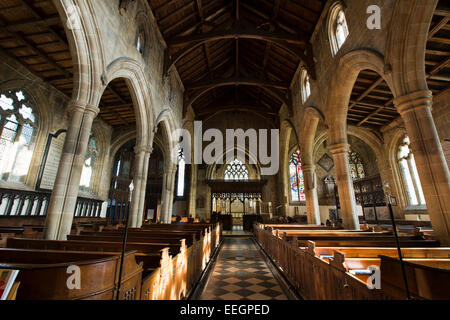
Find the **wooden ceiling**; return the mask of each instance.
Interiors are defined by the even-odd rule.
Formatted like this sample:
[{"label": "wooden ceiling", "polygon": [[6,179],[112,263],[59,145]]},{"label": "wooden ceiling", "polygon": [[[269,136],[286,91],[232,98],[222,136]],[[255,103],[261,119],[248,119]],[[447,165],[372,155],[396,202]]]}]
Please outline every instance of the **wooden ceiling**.
[{"label": "wooden ceiling", "polygon": [[389,123],[398,117],[400,117],[393,104],[393,100],[394,98],[387,84],[379,74],[373,71],[365,70],[360,73],[353,89],[350,101],[348,113],[348,122],[353,125],[375,128],[379,128]]},{"label": "wooden ceiling", "polygon": [[[23,66],[36,76],[54,87],[69,98],[71,97],[73,88],[73,63],[65,31],[57,10],[51,0],[0,0],[0,52]],[[112,126],[119,126],[134,125],[135,117],[130,94],[125,83],[121,78],[112,82],[105,91],[100,104],[100,117]]]},{"label": "wooden ceiling", "polygon": [[[150,4],[158,23],[160,30],[168,45],[165,68],[168,72],[175,65],[187,90],[185,107],[191,104],[199,119],[207,118],[219,111],[228,110],[238,112],[248,110],[275,119],[283,102],[289,105],[288,88],[299,64],[305,64],[314,76],[311,50],[307,44],[323,9],[325,0],[150,0]],[[0,0],[0,52],[20,64],[70,98],[73,87],[73,64],[64,28],[58,13],[51,0]],[[399,116],[392,105],[392,94],[382,78],[371,71],[363,71],[356,82],[351,98],[348,120],[351,124],[376,128],[386,125]],[[450,74],[450,8],[441,0],[435,13],[430,31],[426,54],[426,67],[429,87],[436,97],[449,91]],[[135,119],[131,97],[123,78],[110,83],[102,98],[100,117],[113,127],[134,125]]]},{"label": "wooden ceiling", "polygon": [[0,52],[19,63],[36,76],[51,84],[65,95],[69,97],[71,96],[73,85],[73,64],[65,31],[58,13],[51,0],[42,1],[24,0],[0,0]]},{"label": "wooden ceiling", "polygon": [[[393,103],[393,96],[389,88],[386,83],[377,73],[369,71],[363,71],[359,76],[353,90],[349,107],[348,120],[350,124],[378,129],[400,116],[395,109]],[[426,69],[429,89],[432,90],[435,98],[443,94],[448,94],[450,87],[450,7],[445,6],[446,0],[440,0],[434,15],[429,34],[426,52]]]},{"label": "wooden ceiling", "polygon": [[429,89],[432,90],[435,97],[449,92],[450,86],[450,8],[448,0],[440,0],[434,15],[428,38],[426,53],[426,69]]},{"label": "wooden ceiling", "polygon": [[116,127],[134,125],[136,121],[133,102],[127,85],[125,79],[119,78],[110,82],[103,94],[100,103],[100,110],[99,117],[110,125]]},{"label": "wooden ceiling", "polygon": [[206,117],[223,109],[236,111],[245,110],[255,111],[270,117],[275,117],[283,103],[290,105],[288,94],[288,88],[300,63],[304,64],[314,73],[312,53],[308,44],[326,1],[318,0],[151,0],[149,3],[157,20],[160,30],[168,45],[165,70],[176,67],[186,88],[185,111],[190,104],[199,118]]}]

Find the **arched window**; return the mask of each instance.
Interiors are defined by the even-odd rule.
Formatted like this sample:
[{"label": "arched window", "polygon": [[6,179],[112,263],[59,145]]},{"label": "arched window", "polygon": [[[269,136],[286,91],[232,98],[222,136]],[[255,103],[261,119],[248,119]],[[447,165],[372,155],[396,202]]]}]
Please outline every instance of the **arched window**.
[{"label": "arched window", "polygon": [[80,184],[80,190],[85,191],[89,191],[91,184],[96,160],[98,156],[97,142],[93,136],[91,135],[85,155],[85,159],[81,177]]},{"label": "arched window", "polygon": [[136,42],[136,48],[138,52],[142,55],[144,54],[145,40],[145,35],[144,28],[141,26],[139,26],[137,31]]},{"label": "arched window", "polygon": [[412,205],[425,205],[425,200],[423,192],[418,174],[414,156],[410,147],[410,140],[408,136],[405,136],[400,145],[398,151],[398,162],[403,181],[407,195],[409,204]]},{"label": "arched window", "polygon": [[182,149],[179,152],[178,158],[178,162],[177,183],[177,197],[184,197],[185,193],[185,172],[186,166],[185,157]]},{"label": "arched window", "polygon": [[304,191],[304,179],[302,169],[301,161],[300,150],[298,150],[292,154],[290,158],[289,165],[290,182],[291,198],[292,202],[306,201],[306,197]]},{"label": "arched window", "polygon": [[363,162],[360,157],[357,153],[350,149],[349,152],[349,158],[350,172],[353,180],[357,180],[366,178],[365,177],[365,171]]},{"label": "arched window", "polygon": [[311,94],[311,90],[310,79],[306,69],[305,68],[302,72],[301,81],[301,88],[302,102],[304,103],[307,101]]},{"label": "arched window", "polygon": [[328,28],[329,35],[329,39],[333,55],[336,55],[346,40],[349,34],[349,31],[344,11],[343,5],[339,1],[331,8],[330,12]]},{"label": "arched window", "polygon": [[0,94],[0,176],[2,180],[9,181],[22,182],[28,173],[29,167],[32,159],[34,138],[38,130],[36,115],[34,111],[34,105],[23,91],[10,90]]},{"label": "arched window", "polygon": [[245,166],[246,165],[237,159],[234,160],[234,161],[227,165],[224,176],[225,181],[226,180],[247,180],[249,179],[249,175],[248,168]]}]

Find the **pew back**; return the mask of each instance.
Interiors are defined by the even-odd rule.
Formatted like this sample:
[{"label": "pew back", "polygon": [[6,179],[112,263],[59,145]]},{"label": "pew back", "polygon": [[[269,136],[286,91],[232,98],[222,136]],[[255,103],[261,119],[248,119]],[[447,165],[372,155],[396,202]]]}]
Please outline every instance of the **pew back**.
[{"label": "pew back", "polygon": [[[16,269],[20,270],[17,280],[21,283],[17,296],[17,300],[97,300],[110,300],[115,298],[118,282],[118,270],[120,266],[120,256],[113,253],[60,251],[49,250],[0,249],[0,269]],[[121,285],[121,298],[126,299],[139,299],[142,274],[142,266],[136,264],[135,252],[127,252],[125,256],[123,274]],[[81,284],[80,289],[74,290],[68,287],[71,266],[79,267]]]}]

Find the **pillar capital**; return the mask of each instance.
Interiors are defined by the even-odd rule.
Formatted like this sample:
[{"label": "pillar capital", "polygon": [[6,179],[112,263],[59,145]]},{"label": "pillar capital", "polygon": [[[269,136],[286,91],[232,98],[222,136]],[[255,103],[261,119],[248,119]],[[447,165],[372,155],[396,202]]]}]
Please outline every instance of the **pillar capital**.
[{"label": "pillar capital", "polygon": [[432,91],[428,90],[420,91],[402,96],[394,99],[394,104],[399,112],[402,116],[407,113],[413,111],[426,108],[431,108],[433,101],[433,96]]},{"label": "pillar capital", "polygon": [[135,154],[141,153],[145,153],[150,154],[153,152],[153,148],[148,146],[136,146],[134,149]]},{"label": "pillar capital", "polygon": [[166,165],[164,169],[165,173],[170,174],[174,174],[177,170],[177,165],[169,164],[171,165]]},{"label": "pillar capital", "polygon": [[77,111],[80,112],[84,112],[85,110],[86,104],[79,101],[73,100],[72,99],[69,103],[67,108],[68,108],[69,113],[72,113]]},{"label": "pillar capital", "polygon": [[317,167],[313,164],[303,164],[302,167],[302,171],[305,172],[309,173],[310,172],[315,172],[315,169]]},{"label": "pillar capital", "polygon": [[344,154],[348,153],[350,149],[350,145],[346,143],[337,143],[339,144],[335,144],[328,146],[328,149],[333,155]]},{"label": "pillar capital", "polygon": [[90,113],[92,113],[94,118],[99,114],[100,110],[97,106],[87,104],[85,108],[85,112]]}]

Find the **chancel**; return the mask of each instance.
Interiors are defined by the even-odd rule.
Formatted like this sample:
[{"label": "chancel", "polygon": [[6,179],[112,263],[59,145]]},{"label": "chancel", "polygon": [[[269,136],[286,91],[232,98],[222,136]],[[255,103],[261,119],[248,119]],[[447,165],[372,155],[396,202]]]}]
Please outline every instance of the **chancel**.
[{"label": "chancel", "polygon": [[[450,300],[450,8],[446,0],[120,0],[1,0],[0,13],[0,300],[189,300],[178,315],[213,317],[220,309],[191,301],[216,300]],[[243,312],[236,303],[230,312],[269,314],[270,305],[247,305]]]}]

